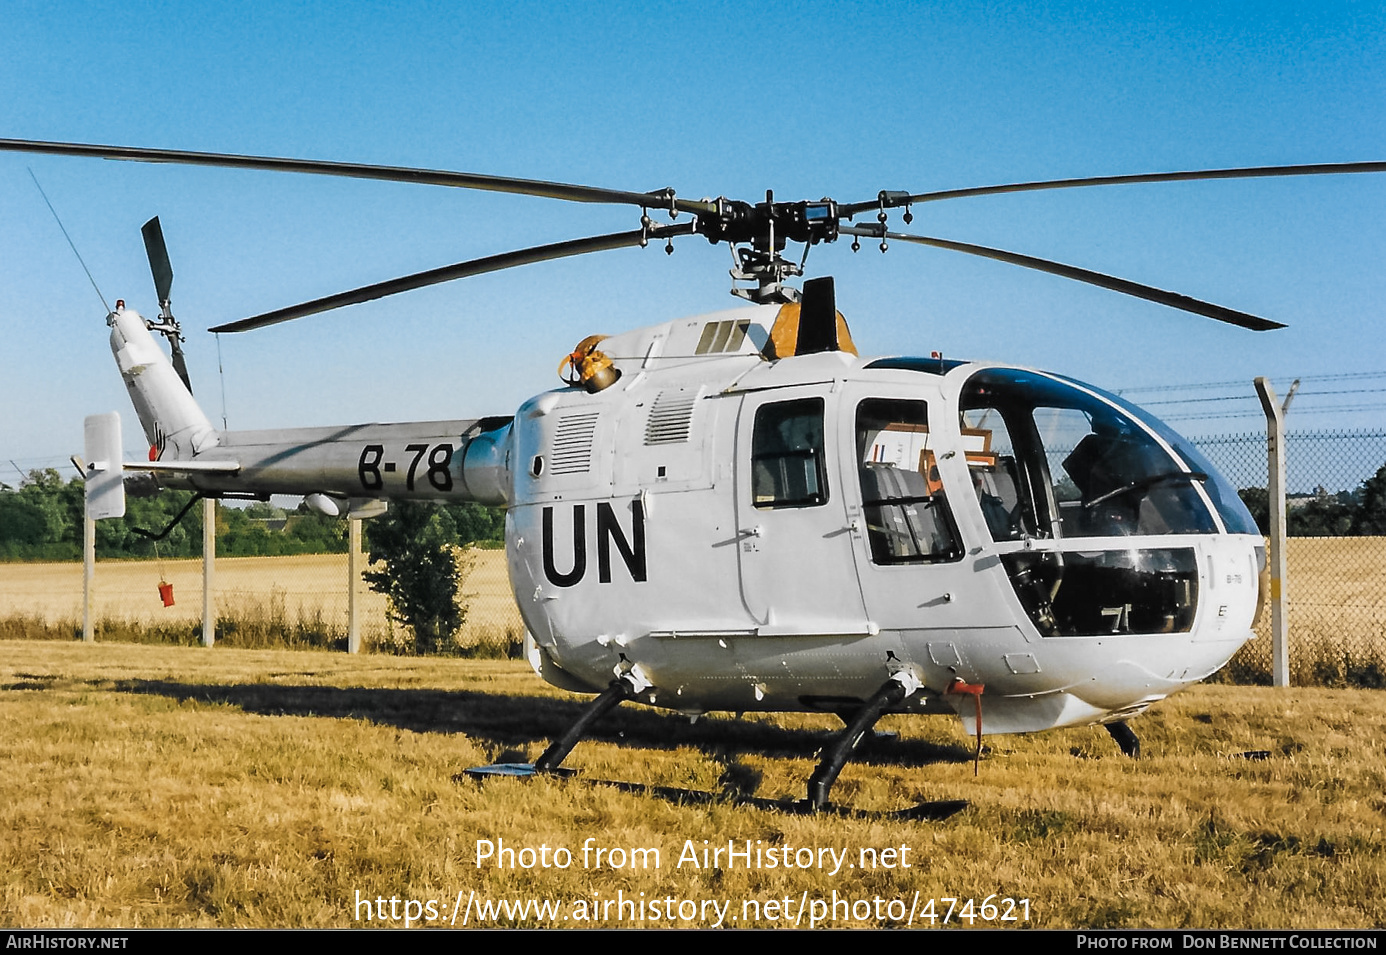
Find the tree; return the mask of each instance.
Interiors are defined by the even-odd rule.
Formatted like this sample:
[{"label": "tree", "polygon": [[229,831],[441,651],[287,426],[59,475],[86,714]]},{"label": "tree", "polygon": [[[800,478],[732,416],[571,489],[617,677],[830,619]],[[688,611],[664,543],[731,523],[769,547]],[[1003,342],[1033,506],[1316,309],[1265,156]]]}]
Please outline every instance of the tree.
[{"label": "tree", "polygon": [[[1358,532],[1351,530],[1356,512],[1354,505],[1342,502],[1338,497],[1316,497],[1298,504],[1293,498],[1286,515],[1286,535],[1293,537],[1310,537],[1343,536]],[[1242,488],[1237,492],[1250,512],[1262,534],[1269,535],[1269,498],[1266,488]]]},{"label": "tree", "polygon": [[36,504],[15,493],[7,492],[0,495],[0,544],[18,552],[25,547],[32,547],[43,543],[48,532],[48,522],[42,509]]},{"label": "tree", "polygon": [[430,504],[410,501],[395,501],[385,514],[368,522],[369,560],[384,563],[384,569],[363,574],[372,589],[388,597],[392,617],[413,631],[416,653],[447,652],[466,615],[458,599],[460,584],[470,566],[460,559],[456,525],[447,509]]},{"label": "tree", "polygon": [[[0,560],[81,560],[84,511],[84,482],[78,477],[64,482],[56,469],[30,471],[18,488],[0,482]],[[192,491],[167,489],[149,495],[133,493],[127,486],[126,516],[96,522],[96,550],[98,558],[196,557],[201,553],[202,508],[194,506],[176,526],[168,526],[192,498]],[[257,502],[246,508],[223,507],[217,508],[217,552],[225,556],[277,555],[307,553],[340,553],[346,550],[346,520],[324,516],[302,505],[291,515],[268,503]],[[474,505],[453,505],[457,508],[480,508],[479,514],[469,517],[469,533],[481,540],[503,526],[503,512]],[[135,530],[169,532],[156,544]],[[266,518],[286,519],[286,525],[272,529]]]},{"label": "tree", "polygon": [[[1307,499],[1292,499],[1287,515],[1287,535],[1294,537],[1365,536],[1386,536],[1386,464],[1374,476],[1363,481],[1355,492],[1341,491],[1332,495],[1320,489],[1315,497]],[[1268,533],[1269,515],[1268,496],[1265,488],[1244,488],[1237,491],[1264,535]]]},{"label": "tree", "polygon": [[1295,537],[1329,537],[1346,536],[1353,533],[1354,507],[1339,500],[1335,497],[1313,498],[1306,503],[1289,511],[1287,515],[1287,535]]},{"label": "tree", "polygon": [[18,489],[0,483],[0,555],[6,558],[57,559],[80,554],[82,531],[82,484],[65,485],[55,469],[37,469],[29,472]]},{"label": "tree", "polygon": [[289,515],[284,532],[302,548],[316,552],[341,553],[347,549],[347,522],[339,517],[330,517],[313,510],[304,503],[300,503],[296,511]]},{"label": "tree", "polygon": [[1252,516],[1262,535],[1269,536],[1269,499],[1267,489],[1262,487],[1240,488],[1238,494]]},{"label": "tree", "polygon": [[1386,465],[1383,465],[1372,478],[1365,480],[1362,484],[1358,494],[1358,508],[1353,520],[1353,533],[1367,536],[1386,535]]},{"label": "tree", "polygon": [[500,508],[488,506],[472,502],[442,504],[447,509],[457,529],[457,544],[467,544],[476,542],[499,543],[504,542],[505,511]]}]

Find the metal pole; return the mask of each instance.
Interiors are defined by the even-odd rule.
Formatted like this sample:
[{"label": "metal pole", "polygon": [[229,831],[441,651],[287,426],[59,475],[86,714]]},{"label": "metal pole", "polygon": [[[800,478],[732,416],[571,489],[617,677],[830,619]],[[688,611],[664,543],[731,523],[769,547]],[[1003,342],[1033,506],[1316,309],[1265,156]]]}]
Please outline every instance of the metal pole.
[{"label": "metal pole", "polygon": [[362,520],[353,518],[348,518],[348,562],[349,592],[348,609],[349,617],[348,640],[348,653],[355,654],[360,651],[360,628],[358,594],[360,579],[360,565]]},{"label": "metal pole", "polygon": [[1253,382],[1267,419],[1268,497],[1270,552],[1269,556],[1273,686],[1284,687],[1290,686],[1288,634],[1288,603],[1286,589],[1287,568],[1286,541],[1286,476],[1284,446],[1284,411],[1269,380],[1258,376]]},{"label": "metal pole", "polygon": [[213,589],[214,580],[216,519],[216,501],[210,497],[203,501],[203,577],[202,644],[206,647],[213,647],[215,638],[215,605]]},{"label": "metal pole", "polygon": [[84,515],[83,546],[83,555],[84,567],[83,572],[84,590],[83,613],[83,641],[89,643],[95,642],[92,607],[94,583],[95,539],[95,519]]}]

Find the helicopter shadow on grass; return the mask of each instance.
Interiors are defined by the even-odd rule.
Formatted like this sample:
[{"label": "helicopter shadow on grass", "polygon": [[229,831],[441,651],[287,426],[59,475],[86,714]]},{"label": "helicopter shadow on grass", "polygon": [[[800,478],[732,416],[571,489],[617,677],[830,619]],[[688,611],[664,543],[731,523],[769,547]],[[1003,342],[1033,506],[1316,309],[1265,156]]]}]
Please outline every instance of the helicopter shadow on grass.
[{"label": "helicopter shadow on grass", "polygon": [[[114,688],[120,692],[160,696],[175,700],[228,705],[257,715],[349,718],[421,733],[459,734],[491,744],[499,760],[519,759],[527,749],[532,757],[578,719],[587,701],[524,695],[501,695],[462,690],[359,688],[261,683],[216,685],[135,679],[115,681]],[[703,719],[693,723],[681,716],[628,705],[602,718],[585,740],[661,750],[689,747],[698,749],[725,766],[724,783],[740,791],[755,784],[737,758],[742,753],[757,753],[772,757],[814,759],[838,729],[791,729],[760,720]],[[868,737],[854,754],[853,761],[877,765],[918,765],[971,762],[973,750],[957,743],[934,743],[926,740]]]}]

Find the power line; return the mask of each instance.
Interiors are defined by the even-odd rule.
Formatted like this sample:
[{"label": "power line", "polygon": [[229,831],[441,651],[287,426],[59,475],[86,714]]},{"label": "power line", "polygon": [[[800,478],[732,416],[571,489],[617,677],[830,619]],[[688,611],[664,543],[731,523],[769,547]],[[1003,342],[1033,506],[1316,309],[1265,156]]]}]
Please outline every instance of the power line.
[{"label": "power line", "polygon": [[[1142,407],[1230,401],[1256,400],[1256,394],[1231,394],[1205,397],[1160,400],[1141,402]],[[1343,389],[1316,391],[1307,391],[1301,390],[1296,393],[1296,398],[1300,400],[1313,397],[1358,394],[1386,393],[1386,387],[1376,388]]]},{"label": "power line", "polygon": [[[1137,393],[1146,393],[1217,388],[1244,387],[1249,383],[1244,379],[1228,381],[1196,383],[1176,385],[1139,386],[1115,390],[1116,394],[1124,396]],[[1269,376],[1276,380],[1292,380],[1296,378],[1304,382],[1350,380],[1377,378],[1386,378],[1386,370],[1361,372],[1314,375],[1283,375]]]},{"label": "power line", "polygon": [[[1311,416],[1322,414],[1340,414],[1358,412],[1386,411],[1386,404],[1372,404],[1370,405],[1333,405],[1316,408],[1299,408],[1292,406],[1288,419],[1292,421]],[[1215,413],[1161,415],[1163,421],[1174,421],[1249,418],[1264,418],[1263,411],[1257,410],[1243,412],[1239,411]]]}]

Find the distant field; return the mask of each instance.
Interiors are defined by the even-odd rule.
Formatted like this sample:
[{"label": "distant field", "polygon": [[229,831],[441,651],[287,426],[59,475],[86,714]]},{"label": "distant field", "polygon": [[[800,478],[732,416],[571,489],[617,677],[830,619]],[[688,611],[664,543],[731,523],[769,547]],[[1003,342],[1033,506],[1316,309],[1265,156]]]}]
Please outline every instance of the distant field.
[{"label": "distant field", "polygon": [[[349,592],[346,554],[275,557],[217,558],[215,566],[215,592],[220,615],[234,615],[239,611],[258,612],[268,603],[281,607],[290,619],[320,615],[328,624],[345,632]],[[96,567],[94,616],[150,625],[183,622],[192,628],[200,622],[202,603],[202,561],[198,559],[158,561],[100,561]],[[0,615],[31,617],[52,624],[82,619],[82,566],[77,563],[0,563]],[[503,550],[468,551],[475,563],[462,588],[468,608],[467,632],[524,631],[509,586]],[[363,631],[369,635],[389,632],[385,597],[361,585]],[[164,608],[157,593],[161,577],[174,585],[175,606]]]},{"label": "distant field", "polygon": [[[951,717],[888,717],[879,728],[898,735],[868,741],[843,771],[833,798],[876,814],[922,801],[966,800],[967,808],[938,822],[790,815],[719,802],[708,805],[589,784],[584,779],[630,781],[681,789],[797,799],[836,720],[826,716],[707,716],[694,724],[673,714],[627,704],[603,719],[567,760],[580,778],[475,781],[457,775],[467,766],[533,757],[579,713],[585,699],[547,687],[519,661],[403,658],[377,655],[15,641],[0,649],[0,925],[25,927],[280,926],[381,926],[358,905],[360,899],[401,899],[388,925],[403,926],[403,900],[442,904],[414,910],[415,923],[477,927],[705,927],[717,924],[739,927],[833,926],[939,926],[956,898],[951,927],[1372,928],[1385,924],[1386,692],[1198,685],[1131,722],[1143,742],[1140,760],[1124,758],[1100,727],[991,738],[975,778],[969,740]],[[789,853],[793,866],[727,864],[728,846]],[[478,861],[478,840],[511,850],[511,864]],[[535,863],[540,847],[571,852],[567,867]],[[658,849],[658,866],[623,854],[613,866],[611,850]],[[582,857],[583,844],[607,852],[605,865]],[[703,849],[721,848],[721,863],[702,867]],[[843,853],[839,870],[819,850]],[[541,917],[534,903],[562,906]],[[475,903],[452,923],[452,908]]]},{"label": "distant field", "polygon": [[[1352,665],[1360,669],[1375,666],[1378,673],[1386,677],[1386,537],[1342,537],[1334,538],[1290,538],[1288,545],[1290,623],[1292,676],[1297,683],[1335,682],[1327,677],[1335,668],[1341,677]],[[1266,609],[1258,627],[1258,639],[1242,649],[1234,663],[1270,677],[1270,613]]]}]

